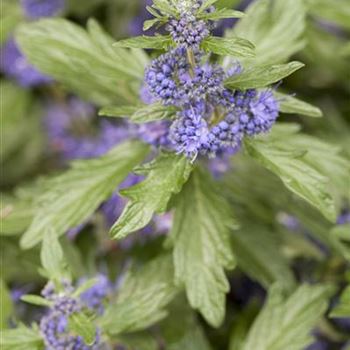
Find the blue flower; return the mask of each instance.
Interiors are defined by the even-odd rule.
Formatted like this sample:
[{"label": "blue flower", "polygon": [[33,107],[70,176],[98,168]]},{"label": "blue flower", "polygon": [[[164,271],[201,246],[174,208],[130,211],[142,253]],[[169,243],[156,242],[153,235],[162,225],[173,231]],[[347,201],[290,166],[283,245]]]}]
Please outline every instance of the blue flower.
[{"label": "blue flower", "polygon": [[21,0],[21,4],[26,16],[33,19],[37,19],[43,17],[52,17],[60,13],[64,9],[65,5],[65,0]]}]

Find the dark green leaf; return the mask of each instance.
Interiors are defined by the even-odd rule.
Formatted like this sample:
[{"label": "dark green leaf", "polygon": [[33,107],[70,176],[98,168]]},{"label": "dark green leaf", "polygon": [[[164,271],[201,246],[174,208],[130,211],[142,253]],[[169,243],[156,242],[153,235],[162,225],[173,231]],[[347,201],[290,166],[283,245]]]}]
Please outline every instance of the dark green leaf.
[{"label": "dark green leaf", "polygon": [[165,213],[167,205],[172,195],[179,192],[184,184],[187,180],[190,174],[192,167],[188,159],[171,153],[163,153],[158,158],[142,167],[142,174],[148,174],[147,178],[140,183],[130,188],[121,191],[122,194],[130,199],[121,216],[111,229],[111,235],[115,238],[122,238],[131,232],[136,231],[146,226],[151,220],[155,213]]},{"label": "dark green leaf", "polygon": [[171,258],[168,254],[157,258],[136,270],[129,272],[126,277],[119,291],[117,300],[108,306],[101,321],[101,328],[106,332],[112,334],[116,334],[132,332],[144,329],[164,318],[167,314],[165,307],[175,296],[179,292],[173,283],[174,273]]},{"label": "dark green leaf", "polygon": [[278,286],[273,286],[270,291],[268,301],[256,319],[249,333],[242,350],[250,350],[254,349],[265,350],[298,350],[306,348],[312,341],[311,332],[327,309],[328,301],[332,288],[326,286],[316,285],[312,286],[302,285],[285,301]]},{"label": "dark green leaf", "polygon": [[283,79],[290,75],[296,71],[304,67],[304,64],[296,61],[287,64],[266,66],[256,66],[247,70],[243,71],[243,73],[235,75],[225,80],[225,86],[232,89],[239,89],[243,90],[253,88],[262,88],[278,82]]},{"label": "dark green leaf", "polygon": [[132,48],[155,49],[165,49],[169,48],[172,44],[173,43],[172,39],[170,35],[164,36],[160,35],[152,36],[148,36],[142,35],[144,36],[140,36],[122,40],[117,42],[112,45],[115,47],[128,48]]},{"label": "dark green leaf", "polygon": [[1,278],[0,280],[0,311],[1,309],[0,316],[0,332],[2,332],[1,330],[9,327],[9,321],[11,316],[13,312],[13,304],[11,296],[9,291],[5,283]]},{"label": "dark green leaf", "polygon": [[98,159],[76,161],[72,163],[72,168],[65,173],[56,177],[48,181],[47,186],[48,190],[39,198],[40,205],[31,225],[22,238],[21,242],[22,248],[29,248],[34,246],[41,241],[48,231],[53,230],[58,236],[64,234],[67,230],[76,226],[88,219],[104,200],[106,200],[134,167],[142,161],[149,151],[148,147],[138,141],[128,141],[114,148],[105,155]]},{"label": "dark green leaf", "polygon": [[177,199],[173,228],[170,237],[174,250],[175,279],[178,285],[185,285],[188,298],[192,307],[198,310],[212,326],[218,327],[223,320],[225,312],[225,294],[230,289],[224,270],[234,267],[235,262],[230,246],[230,230],[236,227],[236,223],[232,216],[231,210],[216,183],[209,175],[197,169],[193,174]]},{"label": "dark green leaf", "polygon": [[304,115],[312,117],[322,117],[322,111],[318,108],[312,105],[300,100],[288,95],[280,93],[275,92],[275,96],[279,101],[280,107],[280,111],[284,113],[287,113]]},{"label": "dark green leaf", "polygon": [[201,47],[206,51],[214,53],[220,55],[229,55],[239,57],[254,57],[254,45],[248,41],[244,39],[236,37],[234,38],[225,38],[209,36],[202,41]]},{"label": "dark green leaf", "polygon": [[153,104],[140,106],[108,106],[103,108],[99,111],[99,115],[103,116],[118,117],[128,116],[135,123],[145,123],[157,120],[161,120],[171,118],[175,115],[176,109],[172,107],[168,106],[164,106],[158,102]]}]

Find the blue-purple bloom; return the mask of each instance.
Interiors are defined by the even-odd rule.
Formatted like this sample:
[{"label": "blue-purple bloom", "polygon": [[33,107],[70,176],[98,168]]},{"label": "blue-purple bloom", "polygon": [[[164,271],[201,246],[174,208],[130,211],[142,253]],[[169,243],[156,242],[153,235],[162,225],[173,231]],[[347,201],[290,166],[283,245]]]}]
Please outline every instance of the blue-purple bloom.
[{"label": "blue-purple bloom", "polygon": [[21,5],[23,9],[25,14],[28,18],[35,19],[46,17],[52,17],[59,14],[63,10],[65,6],[65,0],[21,0]]},{"label": "blue-purple bloom", "polygon": [[1,47],[1,61],[0,66],[1,70],[4,74],[10,78],[15,80],[18,84],[24,87],[31,87],[49,83],[53,80],[47,76],[43,74],[30,64],[24,55],[23,55],[15,41],[12,37]]}]

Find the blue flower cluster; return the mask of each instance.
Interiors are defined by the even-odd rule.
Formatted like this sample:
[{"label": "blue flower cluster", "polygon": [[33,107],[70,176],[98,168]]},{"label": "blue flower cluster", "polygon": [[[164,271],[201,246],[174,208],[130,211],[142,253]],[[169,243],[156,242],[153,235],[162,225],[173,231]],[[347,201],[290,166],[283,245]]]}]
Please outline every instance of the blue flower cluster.
[{"label": "blue flower cluster", "polygon": [[[194,159],[200,154],[212,157],[228,152],[237,151],[244,136],[251,136],[269,131],[277,119],[279,111],[279,105],[271,90],[260,91],[256,90],[236,91],[225,88],[224,83],[226,77],[241,73],[242,69],[239,63],[229,69],[227,73],[220,67],[209,62],[200,48],[201,41],[209,35],[211,24],[206,21],[196,19],[196,12],[203,2],[198,0],[191,8],[186,8],[179,18],[171,19],[167,28],[170,32],[177,47],[155,59],[145,71],[145,85],[156,100],[162,101],[163,105],[172,105],[179,109],[175,119],[170,127],[168,143],[178,152]],[[213,11],[210,7],[208,11]]]},{"label": "blue flower cluster", "polygon": [[[84,298],[79,299],[72,296],[74,289],[69,282],[63,282],[63,290],[58,293],[55,292],[55,288],[52,282],[49,282],[42,292],[43,297],[44,297],[53,304],[46,315],[40,320],[40,329],[47,350],[65,350],[69,349],[74,350],[96,350],[99,348],[100,338],[99,330],[96,328],[96,338],[94,343],[91,347],[85,344],[81,336],[72,335],[69,331],[69,317],[73,314],[82,311],[84,307],[89,307],[83,302],[85,302]],[[107,283],[104,284],[98,283],[85,292],[95,296],[94,299],[94,305],[101,304],[103,299],[107,294]],[[96,297],[96,288],[100,290],[98,296],[100,298]]]}]

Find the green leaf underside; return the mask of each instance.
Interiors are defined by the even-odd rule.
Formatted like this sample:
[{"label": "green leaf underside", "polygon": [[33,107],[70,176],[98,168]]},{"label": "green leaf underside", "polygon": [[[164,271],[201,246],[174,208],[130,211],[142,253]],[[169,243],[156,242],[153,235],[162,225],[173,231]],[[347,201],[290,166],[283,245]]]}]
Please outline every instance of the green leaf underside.
[{"label": "green leaf underside", "polygon": [[170,237],[174,250],[175,280],[178,285],[185,284],[187,296],[192,307],[200,311],[206,320],[213,326],[218,327],[223,320],[225,312],[225,294],[230,289],[224,270],[233,267],[235,262],[230,246],[230,230],[237,226],[232,216],[228,204],[218,190],[216,183],[205,173],[201,170],[197,169],[183,189],[177,201],[173,227]]},{"label": "green leaf underside", "polygon": [[254,45],[248,41],[244,39],[236,37],[232,38],[225,38],[209,36],[203,40],[201,46],[203,50],[214,53],[220,55],[229,55],[239,57],[254,57],[255,53],[254,52]]},{"label": "green leaf underside", "polygon": [[[278,135],[278,131],[283,129],[283,126],[277,126],[274,133],[267,136],[254,139],[246,139],[245,146],[249,154],[262,165],[277,175],[283,182],[287,188],[305,200],[310,204],[318,209],[327,218],[331,221],[335,221],[336,215],[335,204],[329,190],[329,179],[325,174],[321,173],[308,157],[308,152],[312,152],[308,148],[307,143],[298,146],[298,138],[293,135],[287,135],[275,138],[275,135]],[[312,137],[308,140],[312,141]]]},{"label": "green leaf underside", "polygon": [[300,62],[294,61],[287,64],[276,65],[266,66],[257,66],[250,68],[246,69],[243,73],[235,75],[225,80],[225,86],[232,89],[239,89],[243,90],[253,88],[262,88],[278,82],[305,66]]},{"label": "green leaf underside", "polygon": [[133,332],[147,328],[167,316],[165,306],[171,302],[178,292],[178,290],[173,282],[174,274],[171,256],[167,255],[163,255],[151,261],[138,269],[128,273],[120,289],[116,302],[111,304],[107,307],[104,315],[101,321],[101,327],[106,333],[115,334]]},{"label": "green leaf underside", "polygon": [[268,300],[263,309],[255,320],[253,325],[250,330],[247,338],[242,350],[298,350],[306,348],[313,340],[310,334],[327,309],[328,299],[333,288],[319,285],[314,286],[302,285],[285,301],[278,286],[273,286],[270,291]]},{"label": "green leaf underside", "polygon": [[121,191],[122,195],[128,197],[130,200],[116,223],[112,227],[110,232],[113,237],[119,239],[124,237],[128,234],[144,227],[150,222],[155,213],[161,214],[165,212],[169,201],[172,195],[178,193],[189,177],[192,167],[187,158],[171,153],[163,153],[155,160],[141,168],[143,174],[148,174],[147,178],[139,184]]},{"label": "green leaf underside", "polygon": [[17,31],[16,38],[23,52],[31,63],[44,73],[52,77],[58,82],[62,83],[70,92],[74,92],[86,99],[100,105],[106,105],[116,103],[135,103],[138,99],[139,85],[143,78],[144,68],[148,61],[147,57],[141,50],[126,50],[122,48],[112,48],[113,39],[107,34],[102,29],[94,20],[89,20],[87,31],[75,24],[67,20],[59,18],[51,18],[23,24],[20,25]]},{"label": "green leaf underside", "polygon": [[40,242],[48,231],[53,230],[58,236],[64,234],[67,230],[80,224],[87,220],[99,206],[102,202],[108,198],[134,167],[142,161],[149,151],[149,147],[138,141],[128,141],[114,148],[105,155],[98,159],[76,161],[72,163],[72,168],[63,174],[48,180],[47,186],[48,190],[39,198],[39,208],[30,226],[23,236],[21,242],[22,248],[29,248],[34,246]]},{"label": "green leaf underside", "polygon": [[78,335],[82,337],[85,344],[87,345],[91,345],[94,343],[96,336],[96,328],[91,319],[84,314],[82,313],[73,313],[69,318],[68,328],[73,334]]},{"label": "green leaf underside", "polygon": [[172,45],[173,41],[170,35],[164,36],[160,35],[152,36],[148,36],[142,35],[144,36],[140,36],[122,40],[117,42],[113,44],[114,47],[129,48],[133,48],[154,49],[166,49],[170,47]]},{"label": "green leaf underside", "polygon": [[280,110],[282,113],[293,114],[298,114],[307,116],[312,117],[322,117],[322,111],[318,108],[310,104],[288,95],[276,92],[274,94],[279,101]]},{"label": "green leaf underside", "polygon": [[145,123],[160,120],[172,118],[176,113],[176,109],[168,106],[164,106],[159,103],[155,103],[150,105],[136,106],[107,106],[103,108],[99,111],[99,116],[120,117],[127,116],[135,123]]}]

